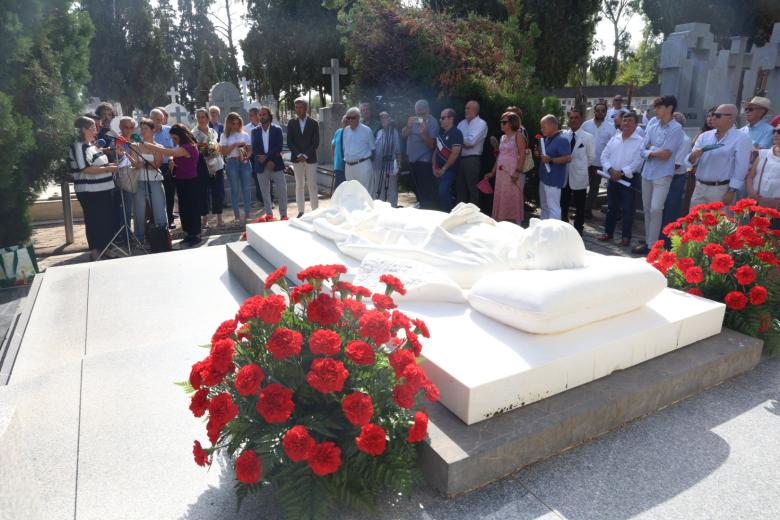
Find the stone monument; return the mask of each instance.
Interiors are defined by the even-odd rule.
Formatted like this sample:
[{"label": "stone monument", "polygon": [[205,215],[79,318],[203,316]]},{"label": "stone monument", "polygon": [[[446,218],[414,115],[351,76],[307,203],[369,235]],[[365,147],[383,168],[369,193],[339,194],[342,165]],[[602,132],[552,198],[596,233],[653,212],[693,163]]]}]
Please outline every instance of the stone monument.
[{"label": "stone monument", "polygon": [[229,82],[221,82],[216,84],[210,89],[209,98],[209,104],[220,108],[222,121],[231,112],[237,112],[245,123],[247,120],[247,112],[244,106],[244,100],[238,88],[233,84]]},{"label": "stone monument", "polygon": [[742,102],[756,95],[768,97],[776,108],[780,105],[780,23],[775,23],[770,41],[765,46],[748,48],[748,38],[744,36],[732,36],[729,49],[718,49],[708,24],[698,23],[676,25],[675,31],[663,43],[661,53],[661,94],[675,94],[678,100],[678,110],[684,113],[691,126],[700,126],[708,108],[726,103],[732,103],[740,106]]},{"label": "stone monument", "polygon": [[239,84],[244,105],[244,109],[248,111],[252,106],[259,106],[252,98],[251,92],[249,88],[250,82],[245,78],[247,77],[242,77]]},{"label": "stone monument", "polygon": [[173,86],[166,94],[171,97],[171,102],[165,106],[165,110],[167,111],[169,116],[168,123],[170,125],[178,123],[190,127],[192,124],[189,113],[186,108],[178,103],[179,92]]},{"label": "stone monument", "polygon": [[341,98],[339,81],[341,75],[346,75],[348,71],[339,65],[339,60],[334,58],[331,61],[330,67],[323,67],[322,72],[331,76],[331,90],[332,96],[330,105],[319,109],[318,115],[320,134],[320,144],[317,152],[319,164],[333,164],[333,157],[331,151],[331,141],[336,130],[341,127],[341,120],[346,110]]}]

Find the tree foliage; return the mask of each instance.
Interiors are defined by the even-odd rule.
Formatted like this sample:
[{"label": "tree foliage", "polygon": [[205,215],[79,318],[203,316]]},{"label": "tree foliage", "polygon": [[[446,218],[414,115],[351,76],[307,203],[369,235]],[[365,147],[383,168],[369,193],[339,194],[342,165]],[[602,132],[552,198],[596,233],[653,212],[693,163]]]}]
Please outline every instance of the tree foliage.
[{"label": "tree foliage", "polygon": [[81,4],[91,18],[96,31],[90,47],[90,66],[91,80],[89,86],[90,94],[101,98],[120,101],[128,114],[133,108],[150,108],[165,101],[165,92],[173,82],[174,68],[173,49],[165,46],[171,35],[165,33],[159,22],[155,25],[149,0],[130,0],[110,3],[100,0],[83,0]]},{"label": "tree foliage", "polygon": [[591,65],[590,70],[594,80],[599,85],[611,85],[615,83],[617,64],[612,56],[601,56],[596,58]]},{"label": "tree foliage", "polygon": [[[328,76],[322,74],[322,67],[327,66],[332,58],[338,58],[344,63],[344,54],[337,29],[337,11],[324,7],[321,0],[249,0],[248,5],[248,18],[251,24],[249,33],[242,44],[245,62],[260,91],[269,93],[279,100],[282,91],[286,94],[286,101],[290,104],[299,93],[312,89],[319,91],[321,95],[331,90]],[[350,78],[342,78],[342,86],[348,85]]]},{"label": "tree foliage", "polygon": [[762,45],[767,42],[772,32],[773,24],[780,20],[780,2],[773,0],[642,0],[642,9],[649,20],[654,35],[667,35],[674,32],[675,26],[682,23],[697,22],[709,23],[717,42],[724,46],[728,46],[730,37],[737,35],[750,37],[755,44]]},{"label": "tree foliage", "polygon": [[535,69],[537,78],[543,87],[554,87],[563,86],[567,81],[571,70],[579,63],[586,63],[591,51],[591,44],[601,5],[601,0],[559,0],[553,3],[546,0],[525,0],[521,2],[509,2],[502,0],[489,0],[482,2],[475,0],[423,0],[424,4],[437,11],[445,11],[461,18],[472,12],[501,21],[508,17],[507,4],[520,3],[525,17],[520,22],[522,27],[529,29],[532,22],[538,27],[539,33],[533,42],[536,53]]},{"label": "tree foliage", "polygon": [[57,175],[68,171],[64,151],[73,138],[72,128],[74,116],[82,106],[84,85],[89,79],[88,65],[89,43],[93,30],[89,17],[74,8],[74,2],[65,0],[0,0],[0,47],[4,58],[0,63],[0,146],[3,151],[3,167],[0,174],[0,248],[28,240],[30,233],[28,205],[34,201],[36,192]]},{"label": "tree foliage", "polygon": [[636,51],[629,52],[624,60],[619,64],[618,73],[616,80],[618,84],[634,85],[638,87],[658,82],[660,63],[660,43],[657,37],[653,36],[649,28],[646,27],[643,33],[643,38]]}]

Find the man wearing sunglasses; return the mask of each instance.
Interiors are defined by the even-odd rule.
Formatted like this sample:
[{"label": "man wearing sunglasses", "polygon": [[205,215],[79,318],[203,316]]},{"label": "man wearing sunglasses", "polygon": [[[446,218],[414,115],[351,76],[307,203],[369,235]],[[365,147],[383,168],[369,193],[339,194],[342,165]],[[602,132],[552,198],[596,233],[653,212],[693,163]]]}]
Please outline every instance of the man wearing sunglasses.
[{"label": "man wearing sunglasses", "polygon": [[698,137],[688,158],[689,163],[696,166],[696,184],[691,201],[691,206],[718,201],[730,204],[734,202],[737,192],[743,188],[752,150],[752,142],[747,134],[738,130],[735,126],[737,107],[732,104],[719,105],[713,115],[713,129],[703,133]]},{"label": "man wearing sunglasses", "polygon": [[437,137],[434,151],[432,155],[433,173],[437,181],[437,197],[438,209],[445,212],[451,212],[453,205],[453,190],[458,171],[460,155],[464,140],[462,132],[455,125],[456,110],[446,107],[440,114],[440,121],[441,129]]},{"label": "man wearing sunglasses", "polygon": [[739,129],[749,136],[755,148],[760,149],[772,148],[773,138],[773,127],[763,119],[771,110],[771,102],[768,98],[756,96],[743,104],[743,110],[747,124]]}]

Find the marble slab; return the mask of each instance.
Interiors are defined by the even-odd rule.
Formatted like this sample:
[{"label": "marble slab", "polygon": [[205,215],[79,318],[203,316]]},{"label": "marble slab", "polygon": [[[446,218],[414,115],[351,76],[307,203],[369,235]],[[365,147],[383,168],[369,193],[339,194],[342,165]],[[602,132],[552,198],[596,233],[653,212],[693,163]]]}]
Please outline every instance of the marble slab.
[{"label": "marble slab", "polygon": [[[404,303],[403,310],[409,314],[423,318],[431,331],[431,338],[426,341],[423,353],[428,375],[441,389],[441,403],[464,422],[470,425],[608,375],[612,372],[630,367],[720,332],[725,308],[723,304],[690,295],[671,289],[667,289],[641,309],[559,334],[539,335],[526,333],[499,323],[474,310],[468,304]],[[354,271],[360,263],[342,254],[332,242],[291,226],[286,222],[248,225],[248,243],[275,268],[287,263],[291,279],[301,269],[317,263],[341,263]]]}]

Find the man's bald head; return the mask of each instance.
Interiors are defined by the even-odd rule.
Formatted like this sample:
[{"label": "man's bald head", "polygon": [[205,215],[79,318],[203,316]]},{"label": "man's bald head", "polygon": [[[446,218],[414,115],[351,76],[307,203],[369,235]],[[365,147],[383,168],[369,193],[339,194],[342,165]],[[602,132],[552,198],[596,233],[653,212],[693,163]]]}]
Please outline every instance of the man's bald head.
[{"label": "man's bald head", "polygon": [[735,104],[723,104],[718,106],[714,114],[713,125],[716,130],[720,133],[725,132],[735,124],[738,110]]}]

